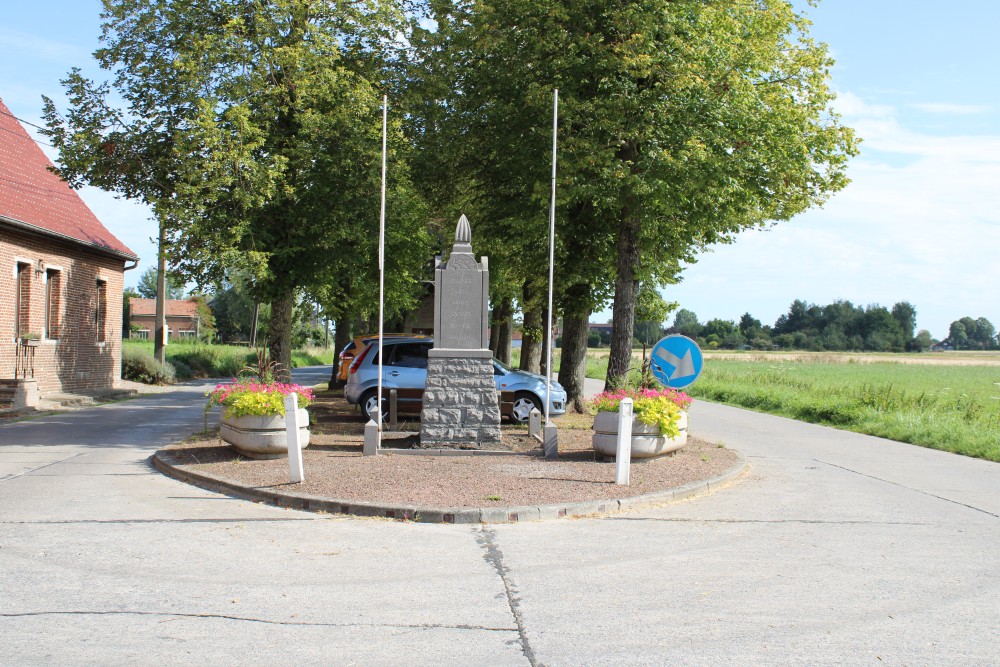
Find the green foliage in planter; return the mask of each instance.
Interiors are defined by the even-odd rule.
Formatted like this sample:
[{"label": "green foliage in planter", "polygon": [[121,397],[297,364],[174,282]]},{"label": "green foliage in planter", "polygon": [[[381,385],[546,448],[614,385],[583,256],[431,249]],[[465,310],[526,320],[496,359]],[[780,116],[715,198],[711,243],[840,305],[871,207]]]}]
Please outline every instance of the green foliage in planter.
[{"label": "green foliage in planter", "polygon": [[297,404],[299,408],[305,408],[315,399],[311,389],[300,385],[274,382],[264,382],[254,379],[216,385],[215,389],[207,393],[208,400],[205,407],[206,414],[216,405],[225,407],[224,416],[228,418],[248,416],[256,416],[285,415],[284,397],[293,392],[297,394]]},{"label": "green foliage in planter", "polygon": [[680,434],[678,425],[682,411],[688,407],[692,400],[686,393],[671,389],[658,390],[652,389],[621,389],[616,391],[603,392],[593,397],[589,403],[593,412],[619,412],[621,401],[627,397],[633,400],[633,416],[642,423],[657,427],[662,435],[673,438]]}]

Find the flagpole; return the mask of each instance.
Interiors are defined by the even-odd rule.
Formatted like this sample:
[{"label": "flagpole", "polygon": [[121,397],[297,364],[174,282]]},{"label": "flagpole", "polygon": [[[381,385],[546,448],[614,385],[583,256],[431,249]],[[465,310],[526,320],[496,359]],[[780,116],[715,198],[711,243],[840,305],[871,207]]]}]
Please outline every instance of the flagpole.
[{"label": "flagpole", "polygon": [[549,242],[549,278],[548,291],[547,334],[548,338],[546,368],[547,373],[546,380],[545,421],[546,425],[550,424],[551,387],[552,383],[552,365],[553,331],[552,326],[553,304],[554,247],[555,231],[556,184],[558,109],[558,89],[554,89],[553,129],[552,136],[552,163]]},{"label": "flagpole", "polygon": [[387,131],[387,95],[383,97],[382,170],[378,259],[379,269],[379,343],[377,396],[378,432],[377,447],[381,448],[382,428],[383,423],[382,414],[382,391],[384,350],[383,349],[384,319],[384,254],[385,232],[386,197],[387,145],[386,141]]}]

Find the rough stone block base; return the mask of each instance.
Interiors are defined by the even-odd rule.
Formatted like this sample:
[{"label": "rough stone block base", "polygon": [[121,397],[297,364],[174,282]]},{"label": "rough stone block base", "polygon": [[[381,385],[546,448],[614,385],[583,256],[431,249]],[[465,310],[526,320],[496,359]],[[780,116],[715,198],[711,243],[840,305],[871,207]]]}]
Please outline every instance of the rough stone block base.
[{"label": "rough stone block base", "polygon": [[428,359],[427,379],[421,415],[421,448],[488,449],[500,445],[500,415],[493,372],[492,357],[487,350],[459,351],[432,350]]}]

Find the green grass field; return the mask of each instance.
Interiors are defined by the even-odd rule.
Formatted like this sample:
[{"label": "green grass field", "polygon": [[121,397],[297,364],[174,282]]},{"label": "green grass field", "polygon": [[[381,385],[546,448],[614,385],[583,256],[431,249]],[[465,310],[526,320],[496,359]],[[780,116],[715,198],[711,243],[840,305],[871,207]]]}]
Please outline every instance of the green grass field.
[{"label": "green grass field", "polygon": [[694,396],[728,404],[995,461],[1000,461],[1000,366],[934,365],[902,363],[832,363],[824,361],[740,361],[708,358],[698,381],[686,390]]},{"label": "green grass field", "polygon": [[[915,355],[828,354],[824,353],[709,353],[700,379],[685,390],[693,396],[722,403],[1000,462],[1000,355],[993,353],[958,353]],[[601,379],[606,378],[608,350],[589,350],[586,376]],[[641,350],[633,353],[633,367],[641,367]]]}]

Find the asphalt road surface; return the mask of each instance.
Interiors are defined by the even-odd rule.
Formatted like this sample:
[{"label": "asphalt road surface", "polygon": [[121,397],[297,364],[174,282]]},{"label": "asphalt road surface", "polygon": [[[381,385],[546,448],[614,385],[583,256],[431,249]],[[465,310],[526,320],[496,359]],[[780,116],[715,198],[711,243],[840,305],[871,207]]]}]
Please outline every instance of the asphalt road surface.
[{"label": "asphalt road surface", "polygon": [[[0,426],[0,665],[272,665],[276,664],[359,665],[1000,665],[1000,465],[713,404],[697,403],[691,409],[692,432],[743,452],[751,463],[746,476],[713,494],[651,510],[605,518],[468,527],[338,517],[275,509],[203,491],[160,475],[146,460],[155,449],[201,428],[204,385],[191,384],[164,394]],[[298,381],[323,382],[328,368],[297,370]]]}]

